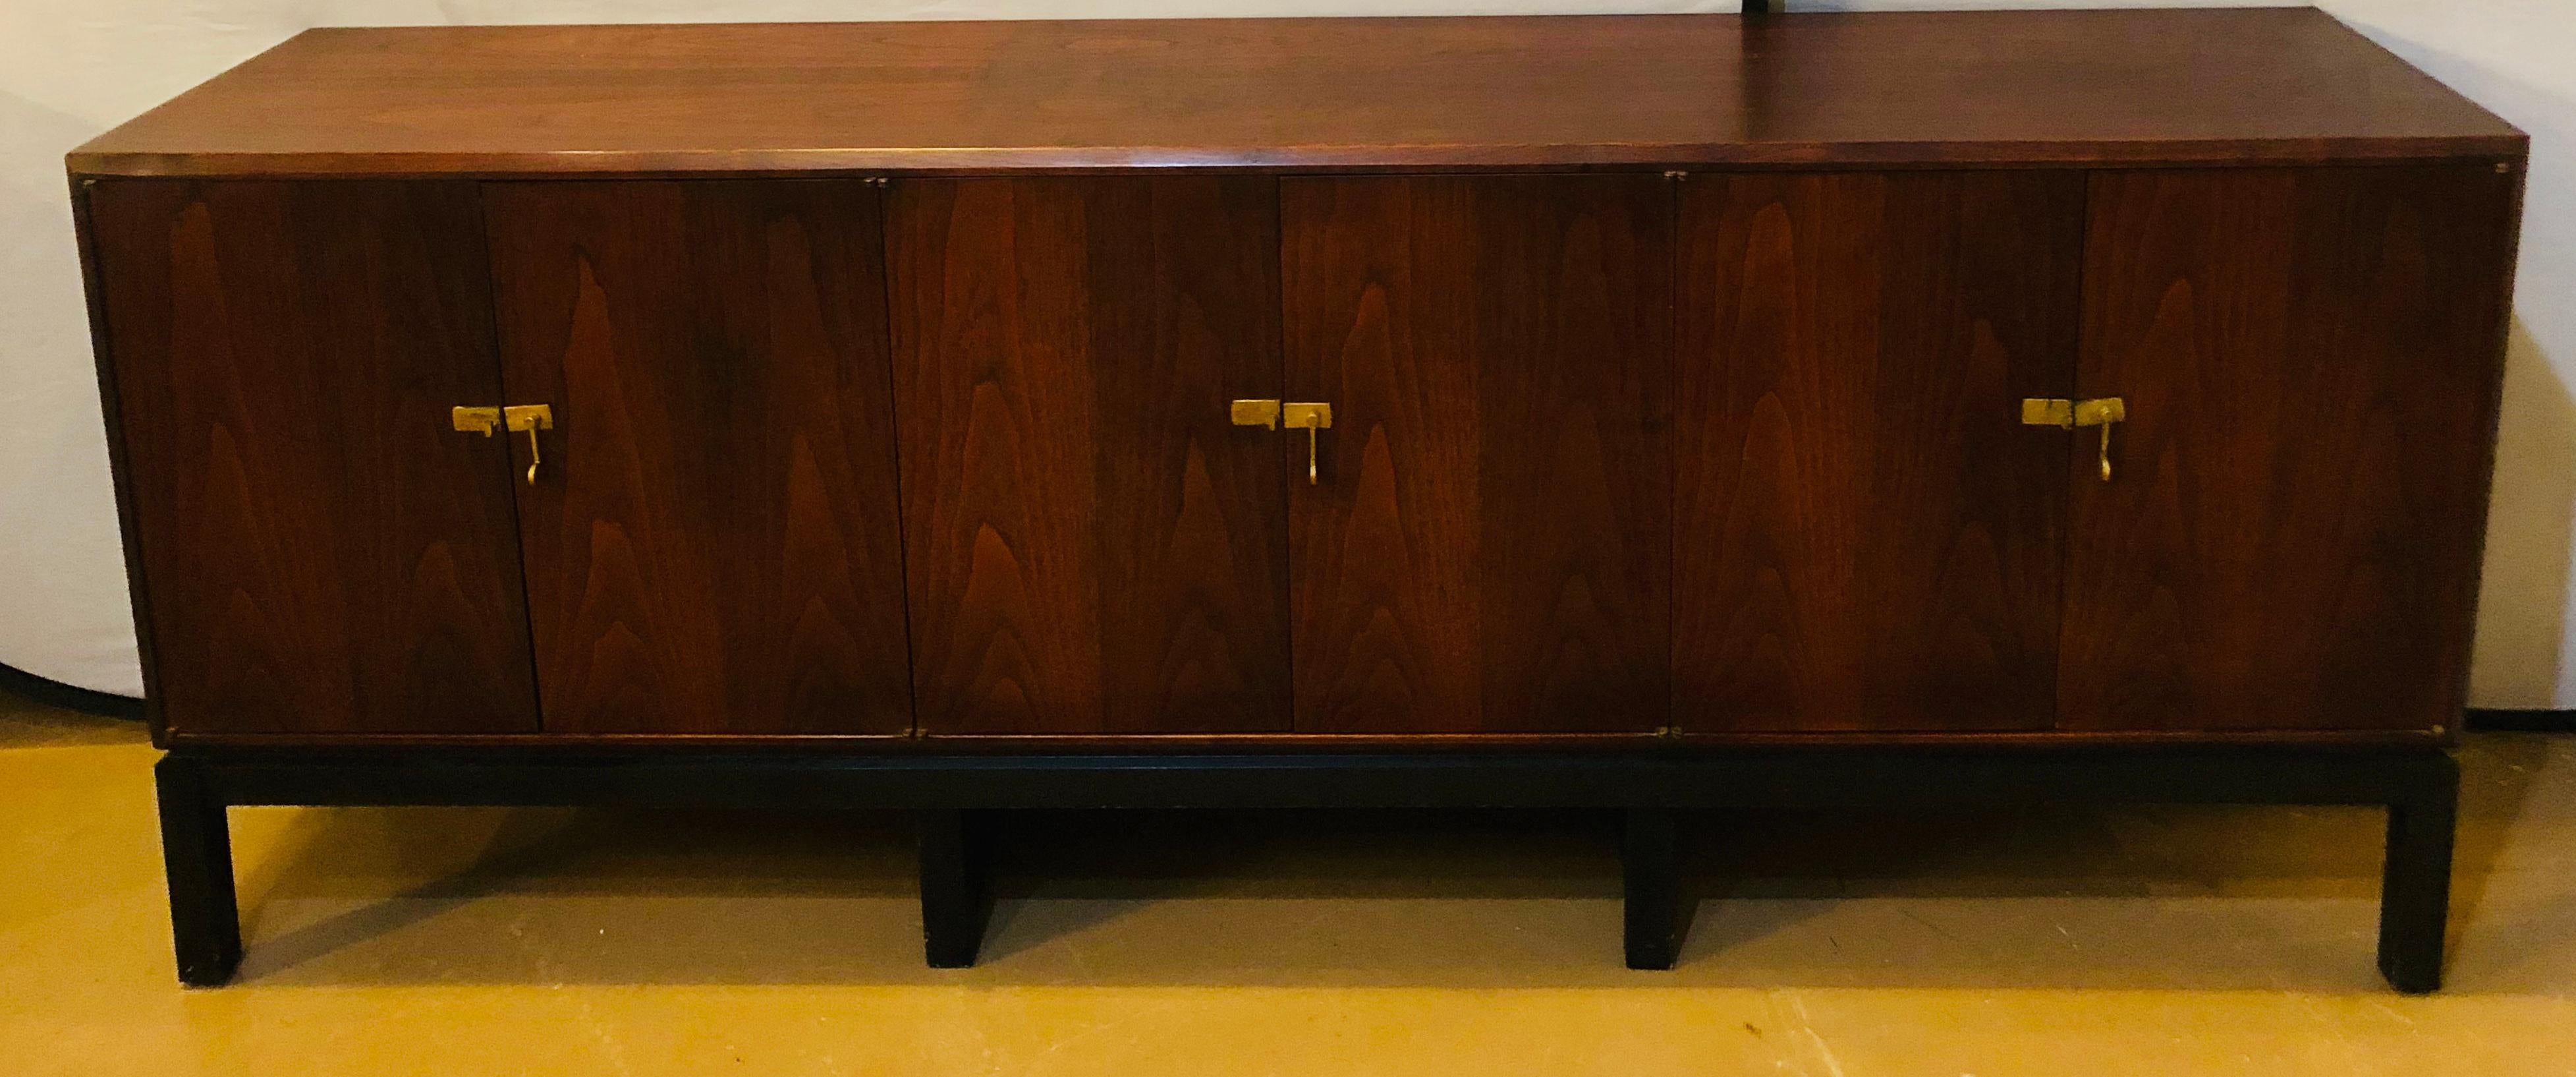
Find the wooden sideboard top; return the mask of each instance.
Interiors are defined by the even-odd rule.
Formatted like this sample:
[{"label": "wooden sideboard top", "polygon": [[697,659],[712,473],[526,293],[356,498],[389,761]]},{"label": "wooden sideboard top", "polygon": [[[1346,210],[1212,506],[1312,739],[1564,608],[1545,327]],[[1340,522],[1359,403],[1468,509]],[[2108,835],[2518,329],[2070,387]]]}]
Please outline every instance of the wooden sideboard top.
[{"label": "wooden sideboard top", "polygon": [[2198,163],[2523,155],[2519,131],[2314,9],[2136,10],[1637,16],[468,27],[310,30],[90,142],[68,156],[79,175],[489,174],[1040,170],[1193,166],[1317,169],[1773,164]]}]

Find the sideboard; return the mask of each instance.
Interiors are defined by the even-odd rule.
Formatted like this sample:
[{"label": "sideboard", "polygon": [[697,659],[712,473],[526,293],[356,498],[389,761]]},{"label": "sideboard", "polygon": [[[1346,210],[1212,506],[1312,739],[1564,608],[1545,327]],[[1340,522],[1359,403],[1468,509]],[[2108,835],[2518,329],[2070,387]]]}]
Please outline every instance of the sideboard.
[{"label": "sideboard", "polygon": [[2400,989],[2432,990],[2441,971],[2461,711],[2526,152],[2523,135],[2320,12],[2278,9],[1612,17],[324,29],[307,32],[83,146],[68,157],[149,700],[181,978],[222,983],[241,957],[224,809],[247,804],[744,803],[920,812],[925,942],[933,964],[970,964],[985,927],[980,825],[1018,806],[1543,804],[1624,811],[1629,964],[1669,968],[1691,915],[1677,835],[1731,807],[2101,799],[2373,804],[2390,812],[2379,966]]}]

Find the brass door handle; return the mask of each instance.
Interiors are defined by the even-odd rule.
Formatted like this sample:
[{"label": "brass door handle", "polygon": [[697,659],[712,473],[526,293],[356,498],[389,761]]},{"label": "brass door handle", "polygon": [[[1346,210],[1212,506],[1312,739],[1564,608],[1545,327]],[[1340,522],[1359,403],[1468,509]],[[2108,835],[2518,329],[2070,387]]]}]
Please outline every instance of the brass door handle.
[{"label": "brass door handle", "polygon": [[1237,399],[1230,402],[1230,417],[1234,425],[1259,427],[1275,430],[1283,423],[1290,428],[1303,428],[1309,431],[1309,485],[1319,483],[1317,431],[1332,426],[1332,409],[1328,403],[1310,402],[1284,402],[1274,399]]},{"label": "brass door handle", "polygon": [[1319,484],[1318,450],[1319,430],[1333,425],[1331,404],[1316,402],[1293,402],[1282,404],[1282,420],[1291,428],[1303,427],[1309,432],[1309,485]]},{"label": "brass door handle", "polygon": [[1275,399],[1237,399],[1230,402],[1231,423],[1238,426],[1258,426],[1276,430],[1282,403]]},{"label": "brass door handle", "polygon": [[451,419],[454,429],[461,432],[477,433],[490,438],[502,422],[502,410],[496,407],[474,407],[458,406],[451,409]]},{"label": "brass door handle", "polygon": [[2114,473],[2111,455],[2111,426],[2127,419],[2124,398],[2111,397],[2079,400],[2027,398],[2022,401],[2022,423],[2028,425],[2045,425],[2068,429],[2099,426],[2099,470],[2102,481],[2111,481]]},{"label": "brass door handle", "polygon": [[538,431],[553,428],[551,406],[543,404],[510,406],[500,409],[506,428],[513,432],[527,432],[530,441],[531,463],[525,474],[525,482],[535,485],[542,460]]}]

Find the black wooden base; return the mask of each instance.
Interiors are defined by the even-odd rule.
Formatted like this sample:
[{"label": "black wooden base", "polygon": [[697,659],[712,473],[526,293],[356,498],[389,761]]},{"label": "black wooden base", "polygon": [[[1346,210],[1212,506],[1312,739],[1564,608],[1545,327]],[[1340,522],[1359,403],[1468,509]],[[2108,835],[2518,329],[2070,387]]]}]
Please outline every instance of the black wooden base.
[{"label": "black wooden base", "polygon": [[917,811],[919,886],[926,963],[933,968],[966,968],[975,964],[988,923],[991,901],[983,844],[977,839],[981,813],[962,810],[948,809]]},{"label": "black wooden base", "polygon": [[209,767],[201,761],[178,755],[165,756],[155,767],[156,790],[179,978],[188,985],[204,986],[228,982],[242,957],[225,801],[209,787]]},{"label": "black wooden base", "polygon": [[991,897],[978,832],[983,812],[1012,808],[1585,807],[1622,809],[1627,966],[1663,970],[1676,964],[1693,910],[1679,862],[1679,810],[1736,807],[1812,808],[2098,801],[2379,805],[2389,809],[2378,967],[2399,991],[2430,992],[2441,983],[2458,772],[2443,751],[2239,749],[2214,750],[1754,750],[1690,754],[1033,756],[790,757],[786,756],[556,756],[491,752],[388,753],[172,752],[155,768],[180,978],[193,986],[227,982],[242,957],[224,809],[249,805],[573,805],[602,803],[824,809],[894,808],[914,811],[920,828],[921,896],[926,958],[935,968],[972,965],[986,928]]},{"label": "black wooden base", "polygon": [[1639,970],[1669,970],[1676,966],[1695,906],[1681,880],[1677,813],[1664,807],[1637,807],[1625,811],[1622,838],[1623,892],[1623,946],[1627,968]]}]

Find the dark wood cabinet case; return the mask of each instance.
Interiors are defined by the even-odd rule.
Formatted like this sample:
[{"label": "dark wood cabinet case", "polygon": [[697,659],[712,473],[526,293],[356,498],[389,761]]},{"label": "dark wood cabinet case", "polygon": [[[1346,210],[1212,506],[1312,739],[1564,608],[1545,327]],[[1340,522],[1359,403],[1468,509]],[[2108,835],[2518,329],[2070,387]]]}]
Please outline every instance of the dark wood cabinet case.
[{"label": "dark wood cabinet case", "polygon": [[[1759,746],[2326,745],[2438,749],[2460,712],[2526,143],[2519,133],[2314,10],[313,30],[98,139],[70,156],[157,738],[175,750],[806,750],[823,753],[1704,751]],[[474,432],[453,411],[539,406],[550,424]]]}]

